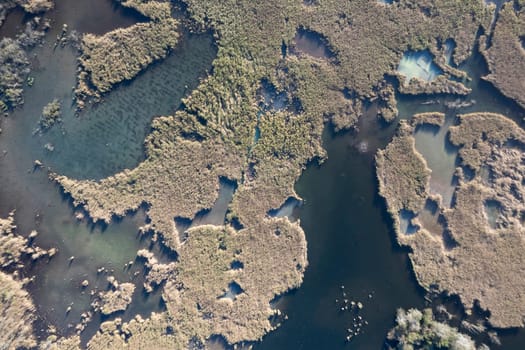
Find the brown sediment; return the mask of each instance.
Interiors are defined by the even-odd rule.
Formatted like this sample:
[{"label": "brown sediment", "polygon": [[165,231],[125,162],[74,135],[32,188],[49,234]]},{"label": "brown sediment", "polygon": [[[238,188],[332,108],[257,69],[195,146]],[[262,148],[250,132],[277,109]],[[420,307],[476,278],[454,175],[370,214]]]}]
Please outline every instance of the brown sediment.
[{"label": "brown sediment", "polygon": [[[522,220],[525,207],[523,203],[525,176],[524,156],[525,132],[514,122],[501,115],[489,113],[478,113],[459,116],[459,125],[450,128],[450,142],[459,147],[460,165],[471,168],[475,174],[474,178],[467,180],[461,175],[456,187],[454,205],[449,209],[439,209],[445,220],[442,235],[437,235],[422,227],[414,235],[397,234],[398,243],[412,247],[410,258],[419,283],[427,289],[432,288],[459,295],[467,310],[477,301],[481,307],[490,311],[490,323],[496,327],[513,327],[522,326],[525,313],[525,300],[521,292],[525,286],[522,267],[525,262],[525,228]],[[382,195],[386,200],[389,211],[392,215],[399,233],[397,214],[401,209],[412,210],[417,216],[424,207],[415,208],[400,204],[400,191],[391,190],[401,185],[410,187],[403,191],[414,194],[420,187],[416,181],[420,176],[406,169],[405,151],[391,154],[392,163],[377,161],[377,172]],[[413,139],[411,135],[402,135],[395,138],[385,151],[380,151],[378,157],[399,143],[399,139],[405,137]],[[402,170],[412,181],[398,181],[394,174]],[[481,168],[487,168],[491,175],[488,179],[481,175]],[[491,213],[486,210],[489,202],[498,207]],[[424,191],[419,198],[428,196],[428,191]],[[491,219],[488,215],[498,215]]]},{"label": "brown sediment", "polygon": [[[525,7],[522,6],[518,11],[514,11],[513,2],[506,2],[498,15],[498,19],[490,41],[490,46],[484,50],[482,52],[488,63],[490,74],[484,78],[493,84],[505,95],[511,98],[523,107],[525,107],[525,50],[522,45],[521,41],[525,35]],[[485,38],[485,44],[487,44],[487,38]]]}]

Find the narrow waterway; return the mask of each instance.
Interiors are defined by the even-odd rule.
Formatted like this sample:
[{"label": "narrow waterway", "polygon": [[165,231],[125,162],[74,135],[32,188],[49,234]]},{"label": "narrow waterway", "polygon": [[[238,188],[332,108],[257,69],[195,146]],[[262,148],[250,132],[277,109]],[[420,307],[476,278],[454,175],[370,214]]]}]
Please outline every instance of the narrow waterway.
[{"label": "narrow waterway", "polygon": [[[300,222],[307,236],[309,265],[301,288],[282,298],[277,304],[289,317],[279,329],[265,337],[261,344],[256,344],[255,349],[342,349],[347,346],[357,349],[381,349],[387,330],[391,327],[397,307],[422,307],[424,303],[422,292],[414,281],[406,252],[394,244],[390,220],[386,215],[383,202],[376,194],[376,183],[374,171],[374,160],[375,146],[386,146],[387,138],[375,138],[375,133],[391,134],[391,127],[383,129],[373,115],[373,120],[362,121],[361,133],[357,135],[347,134],[340,136],[326,135],[325,147],[328,153],[328,160],[320,166],[309,166],[296,186],[298,192],[304,200],[300,216]],[[369,324],[362,327],[362,333],[356,336],[350,343],[346,343],[347,329],[352,327],[355,316],[360,316]],[[344,306],[344,299],[362,303],[363,307],[359,312],[340,309]],[[360,153],[358,144],[369,141],[368,153]],[[369,124],[368,135],[364,124]]]}]

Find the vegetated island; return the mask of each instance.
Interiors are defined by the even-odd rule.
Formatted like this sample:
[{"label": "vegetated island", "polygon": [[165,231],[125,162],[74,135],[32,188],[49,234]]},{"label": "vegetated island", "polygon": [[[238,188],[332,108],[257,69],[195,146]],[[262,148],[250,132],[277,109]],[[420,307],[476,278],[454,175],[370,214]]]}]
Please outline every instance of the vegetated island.
[{"label": "vegetated island", "polygon": [[[522,267],[525,262],[524,238],[525,208],[523,201],[525,177],[524,157],[525,133],[517,124],[502,115],[489,113],[459,114],[459,124],[450,127],[449,141],[458,148],[459,162],[455,177],[455,193],[450,208],[441,199],[440,194],[430,189],[429,184],[432,174],[424,158],[415,148],[414,133],[418,126],[428,121],[435,126],[436,117],[413,119],[417,123],[402,122],[395,137],[385,150],[379,151],[376,157],[380,193],[386,200],[388,210],[394,220],[397,242],[411,248],[410,258],[418,281],[423,287],[459,295],[467,311],[477,304],[483,309],[490,311],[489,323],[495,327],[522,327],[525,313],[525,303],[521,291],[525,286]],[[429,219],[427,207],[438,207],[433,219]],[[405,229],[407,225],[413,228],[412,233]]]},{"label": "vegetated island", "polygon": [[134,0],[120,1],[123,6],[134,8],[150,20],[145,23],[138,23],[128,28],[120,28],[99,36],[88,34],[82,36],[80,44],[79,70],[75,95],[78,110],[84,108],[85,102],[90,99],[98,101],[117,84],[133,78],[141,71],[154,62],[166,57],[171,49],[178,43],[179,33],[179,22],[171,16],[172,9],[169,2],[152,1],[146,2]]},{"label": "vegetated island", "polygon": [[17,233],[14,221],[14,212],[6,219],[0,218],[0,283],[1,287],[0,294],[0,308],[2,315],[0,319],[0,343],[7,349],[32,348],[38,345],[34,332],[32,324],[35,319],[36,309],[29,294],[25,289],[25,284],[30,283],[30,279],[20,277],[25,263],[45,258],[50,260],[56,253],[56,249],[51,248],[47,251],[32,245],[32,239],[38,235],[36,231],[31,232],[26,239]]}]

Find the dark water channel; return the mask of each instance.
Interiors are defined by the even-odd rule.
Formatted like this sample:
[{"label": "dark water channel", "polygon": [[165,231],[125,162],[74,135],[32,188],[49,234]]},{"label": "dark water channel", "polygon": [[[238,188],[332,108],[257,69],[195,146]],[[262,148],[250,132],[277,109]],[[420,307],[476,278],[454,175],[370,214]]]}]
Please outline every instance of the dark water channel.
[{"label": "dark water channel", "polygon": [[[360,153],[358,146],[360,141],[366,141],[363,123],[361,134],[336,136],[327,134],[325,145],[329,159],[319,167],[313,165],[304,173],[296,187],[304,201],[301,212],[300,219],[307,236],[309,265],[301,288],[280,300],[278,305],[289,317],[278,330],[265,337],[262,343],[256,345],[254,349],[340,349],[348,347],[358,349],[380,349],[387,331],[392,323],[397,307],[423,307],[422,294],[412,277],[406,252],[394,246],[389,221],[385,214],[382,201],[376,196],[376,183],[373,167],[374,150],[370,148],[368,153]],[[357,336],[348,345],[345,340],[347,334],[346,329],[352,327],[354,312],[340,311],[345,299],[363,303],[363,308],[358,314],[369,323],[363,327],[363,333]],[[389,137],[373,139],[381,147],[386,145]],[[373,137],[377,125],[371,126],[368,136]],[[391,133],[383,130],[386,135]]]},{"label": "dark water channel", "polygon": [[[67,335],[72,333],[82,314],[88,311],[93,298],[89,293],[108,289],[107,276],[114,276],[119,283],[132,281],[137,287],[127,310],[110,316],[128,320],[138,314],[145,316],[165,309],[158,290],[148,295],[143,291],[144,263],[136,258],[137,250],[145,248],[152,250],[160,262],[176,258],[146,236],[139,235],[139,227],[146,223],[142,210],[121,220],[116,219],[108,225],[92,224],[82,217],[82,212],[73,208],[68,197],[61,194],[59,188],[48,180],[46,169],[34,168],[36,158],[54,171],[76,178],[103,178],[123,169],[135,167],[144,157],[143,143],[153,117],[172,114],[179,106],[182,98],[197,86],[201,77],[205,77],[216,54],[211,34],[191,34],[184,29],[179,44],[166,59],[155,64],[130,82],[122,84],[104,98],[103,103],[88,107],[79,116],[75,116],[72,98],[76,69],[76,51],[70,47],[53,49],[55,39],[65,22],[73,30],[101,34],[119,27],[126,27],[146,19],[135,11],[122,8],[110,0],[57,0],[55,9],[46,15],[51,19],[52,27],[45,38],[45,42],[30,53],[34,85],[26,89],[24,106],[1,120],[0,149],[0,217],[6,217],[11,210],[16,210],[15,220],[21,234],[26,234],[35,229],[40,233],[34,243],[44,248],[56,247],[59,251],[50,261],[44,260],[36,263],[24,273],[35,278],[28,288],[34,299],[39,315],[36,325],[38,335],[45,337],[47,326],[55,326],[58,334]],[[35,133],[43,106],[55,98],[62,100],[62,122],[45,133]],[[15,11],[10,13],[1,33],[5,35],[18,32],[29,18]],[[85,341],[96,332],[101,322],[108,318],[95,313],[82,336]],[[81,285],[85,279],[90,285],[83,289]]]}]

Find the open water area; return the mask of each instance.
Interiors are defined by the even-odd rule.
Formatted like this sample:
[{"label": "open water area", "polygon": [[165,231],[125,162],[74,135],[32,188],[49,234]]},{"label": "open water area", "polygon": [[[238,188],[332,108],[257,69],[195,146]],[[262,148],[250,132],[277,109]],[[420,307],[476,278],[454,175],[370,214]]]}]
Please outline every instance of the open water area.
[{"label": "open water area", "polygon": [[[116,6],[111,0],[56,0],[57,8],[50,13],[52,27],[43,46],[32,50],[34,86],[26,89],[24,106],[2,120],[0,142],[0,218],[14,210],[19,233],[27,234],[34,229],[40,232],[34,244],[47,248],[58,247],[58,254],[49,261],[38,262],[25,272],[36,279],[28,286],[39,313],[38,330],[43,336],[47,327],[54,325],[60,334],[71,334],[82,313],[89,310],[91,289],[104,290],[107,286],[106,278],[111,275],[121,282],[131,281],[137,285],[131,306],[118,316],[127,321],[139,313],[144,317],[164,309],[159,291],[147,295],[142,288],[144,266],[136,258],[137,249],[150,248],[162,262],[176,258],[146,236],[137,233],[146,220],[142,210],[107,224],[94,224],[75,216],[82,214],[48,177],[46,170],[33,167],[36,159],[54,171],[76,178],[99,179],[137,165],[144,157],[143,143],[153,117],[172,113],[180,105],[180,99],[192,90],[211,68],[216,51],[211,35],[184,33],[180,43],[166,59],[151,66],[131,82],[122,84],[104,98],[103,104],[91,106],[76,117],[71,101],[76,69],[76,51],[70,47],[53,49],[54,39],[66,22],[70,30],[102,34],[118,27],[126,27],[145,19],[136,12]],[[377,119],[376,105],[370,104],[356,131],[334,134],[327,128],[323,139],[329,158],[321,164],[310,164],[295,187],[304,201],[293,211],[307,235],[309,264],[301,287],[277,299],[274,304],[288,316],[279,328],[254,345],[254,349],[382,349],[387,331],[393,326],[397,308],[425,307],[425,291],[418,286],[411,268],[407,250],[397,245],[384,201],[377,194],[374,158],[377,149],[385,147],[393,136],[399,119],[389,125]],[[479,77],[487,72],[482,56],[475,54],[462,68],[473,78],[468,84],[473,90],[471,95],[459,99],[449,96],[398,96],[400,119],[408,119],[415,113],[438,110],[447,114],[447,124],[454,124],[456,114],[483,111],[502,113],[521,123],[525,112]],[[444,187],[451,176],[451,164],[455,164],[455,151],[446,142],[446,133],[439,134],[431,130],[421,130],[420,138],[430,137],[434,143],[419,142],[418,150],[433,160],[428,163]],[[54,97],[63,101],[63,122],[42,135],[35,132],[42,109]],[[525,333],[521,329],[500,332],[503,349],[524,349]],[[0,36],[12,36],[26,18],[18,11],[10,14],[0,32]],[[226,202],[218,200],[209,217],[195,217],[196,222],[221,222]],[[87,341],[105,318],[96,313],[81,337]],[[234,185],[220,187],[228,199],[234,194]],[[357,334],[347,342],[348,328]],[[91,283],[85,290],[80,287],[84,279]],[[97,273],[102,266],[106,272]]]}]

